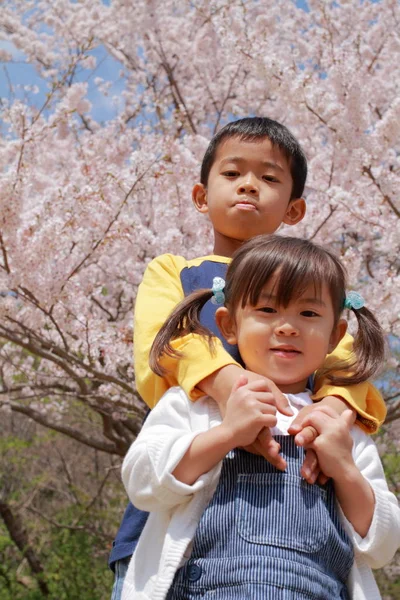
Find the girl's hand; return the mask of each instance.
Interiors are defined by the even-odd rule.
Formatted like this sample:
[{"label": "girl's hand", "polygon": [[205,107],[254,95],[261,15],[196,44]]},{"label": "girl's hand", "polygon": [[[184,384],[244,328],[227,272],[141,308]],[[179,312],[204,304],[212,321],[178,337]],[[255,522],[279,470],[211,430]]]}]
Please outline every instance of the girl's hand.
[{"label": "girl's hand", "polygon": [[[287,465],[286,461],[280,454],[280,444],[274,438],[269,427],[264,427],[259,433],[253,443],[244,447],[245,450],[251,453],[262,456],[271,464],[281,471],[285,470]],[[260,376],[246,369],[243,374],[248,379],[248,383],[262,380],[267,389],[272,395],[274,399],[277,411],[289,416],[294,415],[286,397],[270,379]]]},{"label": "girl's hand", "polygon": [[[205,394],[213,398],[218,404],[222,417],[225,416],[227,402],[235,386],[241,381],[241,385],[245,385],[249,383],[262,381],[266,388],[274,397],[277,410],[285,415],[292,416],[293,412],[286,397],[270,379],[259,375],[251,371],[243,369],[237,365],[229,364],[216,371],[199,383],[198,386]],[[273,465],[277,468],[283,470],[286,468],[286,462],[279,453],[280,449],[280,445],[273,437],[269,428],[265,427],[259,431],[259,434],[253,443],[245,447],[246,451],[262,456]]]},{"label": "girl's hand", "polygon": [[226,405],[226,409],[222,425],[224,432],[234,440],[234,447],[245,447],[253,444],[256,439],[264,428],[270,428],[275,426],[277,422],[276,413],[276,401],[266,382],[261,379],[255,381],[249,382],[245,375],[241,375],[233,388]]},{"label": "girl's hand", "polygon": [[334,480],[339,480],[343,478],[343,474],[350,469],[354,469],[355,465],[352,454],[353,444],[353,440],[350,432],[355,420],[355,416],[352,410],[346,410],[340,416],[331,408],[327,406],[321,406],[316,410],[310,412],[302,422],[304,427],[313,427],[317,433],[317,437],[311,442],[307,444],[303,447],[312,449],[316,454],[321,471],[325,476]]}]

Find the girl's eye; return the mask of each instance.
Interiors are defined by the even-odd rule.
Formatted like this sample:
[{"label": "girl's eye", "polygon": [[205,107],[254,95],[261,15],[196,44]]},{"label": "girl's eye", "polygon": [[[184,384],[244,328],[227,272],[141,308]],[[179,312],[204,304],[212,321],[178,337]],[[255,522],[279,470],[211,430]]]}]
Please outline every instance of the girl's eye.
[{"label": "girl's eye", "polygon": [[310,310],[306,310],[301,312],[301,315],[307,317],[319,317],[320,315],[314,311]]},{"label": "girl's eye", "polygon": [[269,314],[273,314],[277,312],[276,309],[266,306],[268,307],[262,307],[258,309],[260,311]]},{"label": "girl's eye", "polygon": [[265,181],[272,182],[279,182],[279,180],[275,177],[271,175],[266,175],[262,177]]}]

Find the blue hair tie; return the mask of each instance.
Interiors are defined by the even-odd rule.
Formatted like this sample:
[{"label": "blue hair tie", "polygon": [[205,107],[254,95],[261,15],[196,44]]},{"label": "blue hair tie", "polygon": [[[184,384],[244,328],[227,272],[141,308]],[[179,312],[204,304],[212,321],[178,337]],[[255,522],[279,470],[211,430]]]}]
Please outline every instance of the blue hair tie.
[{"label": "blue hair tie", "polygon": [[225,302],[225,295],[223,289],[224,291],[225,285],[225,281],[223,278],[219,277],[214,277],[213,280],[213,284],[212,288],[213,296],[210,301],[214,304],[223,305]]},{"label": "blue hair tie", "polygon": [[363,297],[355,291],[351,291],[346,293],[346,296],[344,300],[344,305],[343,303],[344,308],[350,309],[357,310],[361,308],[365,305],[365,301]]}]

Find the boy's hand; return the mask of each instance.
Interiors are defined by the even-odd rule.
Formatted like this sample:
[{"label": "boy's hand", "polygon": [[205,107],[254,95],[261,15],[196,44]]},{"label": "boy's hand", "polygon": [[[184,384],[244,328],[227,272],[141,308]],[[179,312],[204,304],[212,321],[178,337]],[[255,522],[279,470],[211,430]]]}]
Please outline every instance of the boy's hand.
[{"label": "boy's hand", "polygon": [[[320,401],[311,405],[307,406],[300,410],[298,414],[289,428],[288,433],[295,436],[295,441],[297,445],[308,449],[306,455],[301,471],[302,475],[308,483],[312,484],[316,481],[323,485],[329,478],[323,473],[322,473],[318,464],[318,459],[315,453],[310,447],[312,443],[319,434],[312,424],[305,425],[305,418],[312,413],[324,406],[330,407],[334,412],[338,416],[350,408],[346,402],[340,398],[335,396],[328,396]],[[354,411],[354,420],[357,415]]]},{"label": "boy's hand", "polygon": [[317,433],[315,440],[305,446],[311,448],[317,455],[319,466],[326,477],[331,478],[335,481],[341,479],[346,471],[354,468],[354,461],[352,456],[353,440],[350,431],[355,421],[355,416],[352,410],[346,410],[340,416],[330,407],[322,405],[319,409],[309,413],[302,423],[307,427],[310,426],[314,428]]}]

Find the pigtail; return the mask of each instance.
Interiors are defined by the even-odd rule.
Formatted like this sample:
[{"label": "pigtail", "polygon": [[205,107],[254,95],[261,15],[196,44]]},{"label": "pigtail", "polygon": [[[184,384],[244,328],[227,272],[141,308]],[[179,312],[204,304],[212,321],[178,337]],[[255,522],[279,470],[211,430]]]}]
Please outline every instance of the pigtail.
[{"label": "pigtail", "polygon": [[354,385],[366,381],[374,376],[382,368],[385,357],[385,337],[382,329],[372,312],[365,307],[353,309],[352,310],[356,317],[358,325],[358,330],[354,339],[354,349],[355,359],[347,364],[343,363],[334,365],[335,371],[348,371],[349,375],[338,376],[327,374],[327,377],[333,385],[342,386]]},{"label": "pigtail", "polygon": [[159,364],[163,354],[175,358],[181,357],[182,353],[174,349],[171,345],[171,341],[177,338],[193,333],[202,335],[208,339],[211,350],[213,347],[213,336],[212,332],[201,324],[200,319],[200,314],[201,310],[205,304],[213,295],[213,290],[199,290],[189,295],[181,302],[177,306],[172,312],[167,320],[160,329],[154,340],[150,351],[149,364],[153,372],[161,377],[166,374],[166,369]]}]

